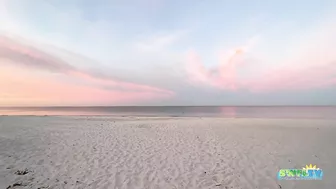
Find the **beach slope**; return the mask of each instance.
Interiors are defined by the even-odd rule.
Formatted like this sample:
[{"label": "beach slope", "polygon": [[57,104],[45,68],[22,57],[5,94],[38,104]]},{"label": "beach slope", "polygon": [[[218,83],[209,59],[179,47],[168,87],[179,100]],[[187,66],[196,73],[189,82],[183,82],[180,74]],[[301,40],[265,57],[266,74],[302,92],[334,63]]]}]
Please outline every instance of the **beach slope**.
[{"label": "beach slope", "polygon": [[[111,188],[126,189],[130,188],[147,189],[181,189],[186,188],[251,189],[298,188],[303,189],[336,188],[336,154],[335,150],[336,138],[336,120],[282,119],[246,119],[212,118],[144,118],[129,117],[39,116],[0,116],[0,188],[81,188],[100,189]],[[324,178],[320,181],[277,181],[277,173],[280,169],[291,168],[301,168],[307,164],[315,164],[324,171]]]}]

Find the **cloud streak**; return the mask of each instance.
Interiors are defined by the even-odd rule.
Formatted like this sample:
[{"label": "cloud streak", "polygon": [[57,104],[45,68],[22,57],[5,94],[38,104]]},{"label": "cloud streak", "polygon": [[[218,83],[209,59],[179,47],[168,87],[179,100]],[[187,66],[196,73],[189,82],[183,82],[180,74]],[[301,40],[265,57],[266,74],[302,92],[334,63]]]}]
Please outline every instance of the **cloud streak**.
[{"label": "cloud streak", "polygon": [[166,46],[167,47],[171,45],[180,39],[189,32],[186,30],[181,30],[179,31],[171,32],[167,34],[161,35],[163,34],[159,35],[153,36],[146,40],[139,42],[135,44],[136,49],[140,50],[142,52],[155,52],[160,51],[164,49],[166,50]]},{"label": "cloud streak", "polygon": [[14,40],[4,36],[0,36],[0,58],[4,58],[8,59],[12,63],[19,65],[46,70],[47,71],[56,72],[65,74],[83,79],[87,81],[106,86],[105,89],[110,89],[110,90],[118,88],[121,90],[124,89],[130,91],[144,91],[158,93],[165,93],[172,96],[174,92],[163,89],[149,86],[126,82],[112,80],[111,78],[98,74],[93,74],[88,72],[82,71],[63,60],[52,55],[44,52],[34,47],[22,44]]},{"label": "cloud streak", "polygon": [[22,44],[8,37],[0,36],[0,57],[7,59],[16,64],[35,68],[44,69],[53,72],[58,72],[62,73],[75,72],[76,69],[62,60],[54,57],[34,47]]},{"label": "cloud streak", "polygon": [[[53,104],[57,103],[76,104],[97,104],[110,103],[115,104],[119,102],[128,103],[138,101],[170,98],[174,96],[174,92],[165,89],[134,83],[115,80],[112,77],[95,73],[94,74],[89,71],[84,71],[72,65],[65,60],[42,50],[32,45],[25,44],[4,35],[0,37],[0,60],[2,65],[11,65],[15,67],[27,68],[33,70],[38,70],[51,73],[57,73],[80,80],[84,84],[78,85],[56,81],[55,79],[45,78],[42,80],[31,75],[33,74],[26,75],[15,69],[8,71],[12,74],[5,74],[6,69],[1,70],[0,95],[5,102],[0,102],[2,104],[7,104],[11,105],[11,100],[21,104],[29,99],[35,103],[40,104]],[[24,77],[27,79],[19,79]]]}]

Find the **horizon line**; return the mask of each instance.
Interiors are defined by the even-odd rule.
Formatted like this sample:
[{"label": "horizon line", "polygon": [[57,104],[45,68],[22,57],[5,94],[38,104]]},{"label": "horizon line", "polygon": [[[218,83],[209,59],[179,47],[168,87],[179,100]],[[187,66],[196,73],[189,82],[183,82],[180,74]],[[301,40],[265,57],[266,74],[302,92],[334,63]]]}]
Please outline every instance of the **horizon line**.
[{"label": "horizon line", "polygon": [[62,106],[0,106],[1,110],[3,108],[102,108],[121,107],[336,107],[336,105],[152,105],[146,106],[148,105],[120,105],[112,106],[114,105],[108,106],[96,106],[98,105],[92,106],[66,106],[60,105]]}]

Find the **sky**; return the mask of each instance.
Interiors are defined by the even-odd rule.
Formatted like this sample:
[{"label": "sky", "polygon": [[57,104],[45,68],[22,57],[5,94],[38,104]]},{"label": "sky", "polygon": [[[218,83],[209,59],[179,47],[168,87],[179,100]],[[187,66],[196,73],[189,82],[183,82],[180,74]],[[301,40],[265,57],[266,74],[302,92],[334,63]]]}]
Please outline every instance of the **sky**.
[{"label": "sky", "polygon": [[15,0],[0,0],[0,106],[103,106],[142,105],[157,106],[210,105],[336,105],[336,1],[332,0],[280,0],[260,1],[239,0],[235,1],[223,0],[73,0],[35,0],[31,1]]}]

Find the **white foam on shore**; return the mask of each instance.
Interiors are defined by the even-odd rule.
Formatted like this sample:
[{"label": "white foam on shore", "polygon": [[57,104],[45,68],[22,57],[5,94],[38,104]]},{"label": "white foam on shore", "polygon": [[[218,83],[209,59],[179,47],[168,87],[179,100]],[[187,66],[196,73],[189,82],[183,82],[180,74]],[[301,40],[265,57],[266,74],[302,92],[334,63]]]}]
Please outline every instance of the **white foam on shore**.
[{"label": "white foam on shore", "polygon": [[[299,188],[303,189],[330,188],[335,188],[336,184],[335,160],[336,128],[335,120],[230,119],[220,118],[169,118],[85,117],[59,117],[47,116],[43,117],[29,116],[1,116],[0,121],[0,188],[6,188],[16,183],[20,185],[11,188],[90,188],[94,189],[117,188],[121,189],[134,188],[172,189],[177,188],[222,188],[226,189],[235,188],[249,189],[262,188]],[[324,170],[324,177],[322,181],[278,181],[276,177],[277,171],[282,168],[301,168],[307,164],[315,164]],[[29,173],[18,176],[16,171],[26,169]]]}]

